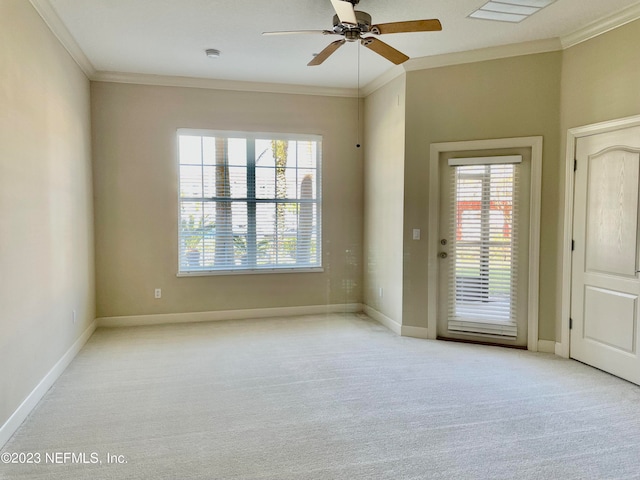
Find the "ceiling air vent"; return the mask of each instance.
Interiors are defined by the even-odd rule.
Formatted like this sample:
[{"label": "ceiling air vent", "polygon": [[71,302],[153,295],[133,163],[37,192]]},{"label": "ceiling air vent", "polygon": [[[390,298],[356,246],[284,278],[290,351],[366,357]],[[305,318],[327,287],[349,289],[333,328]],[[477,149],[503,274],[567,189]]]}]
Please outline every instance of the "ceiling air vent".
[{"label": "ceiling air vent", "polygon": [[555,2],[557,0],[502,0],[494,1],[492,0],[483,5],[483,6],[469,15],[470,18],[516,23],[520,22],[539,11],[543,8]]}]

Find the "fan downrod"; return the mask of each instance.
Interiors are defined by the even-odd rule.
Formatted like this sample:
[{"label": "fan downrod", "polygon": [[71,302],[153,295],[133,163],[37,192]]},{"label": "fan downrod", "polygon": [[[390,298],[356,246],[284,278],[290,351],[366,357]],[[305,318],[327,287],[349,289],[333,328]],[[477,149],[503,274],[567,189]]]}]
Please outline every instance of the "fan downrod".
[{"label": "fan downrod", "polygon": [[372,23],[371,15],[365,12],[359,11],[355,11],[356,21],[357,19],[357,25],[341,23],[338,16],[334,14],[333,21],[333,27],[332,32],[336,34],[343,35],[347,41],[355,41],[359,39],[361,34],[367,33],[371,31],[371,21]]}]

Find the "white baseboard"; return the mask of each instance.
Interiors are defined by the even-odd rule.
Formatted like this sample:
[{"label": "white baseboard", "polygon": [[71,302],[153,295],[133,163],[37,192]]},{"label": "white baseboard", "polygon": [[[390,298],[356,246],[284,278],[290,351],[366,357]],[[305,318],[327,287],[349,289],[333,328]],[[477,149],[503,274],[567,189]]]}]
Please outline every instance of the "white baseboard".
[{"label": "white baseboard", "polygon": [[561,357],[566,358],[570,358],[569,355],[569,351],[568,346],[566,349],[564,346],[561,342],[556,342],[555,345],[555,354]]},{"label": "white baseboard", "polygon": [[394,320],[378,311],[367,305],[362,305],[362,311],[371,318],[375,320],[380,323],[387,328],[398,335],[402,335],[402,325]]},{"label": "white baseboard", "polygon": [[562,343],[549,340],[538,340],[538,352],[545,353],[551,353],[563,357],[563,350]]},{"label": "white baseboard", "polygon": [[362,306],[364,313],[398,335],[424,339],[428,339],[428,329],[423,327],[419,327],[403,325],[366,304]]},{"label": "white baseboard", "polygon": [[94,320],[85,330],[82,334],[42,379],[4,424],[0,429],[0,449],[3,447],[51,387],[64,371],[94,332],[98,323]]},{"label": "white baseboard", "polygon": [[428,333],[428,329],[424,327],[418,327],[412,326],[402,325],[401,330],[401,335],[404,336],[417,338],[424,339],[429,339]]},{"label": "white baseboard", "polygon": [[556,343],[555,341],[545,340],[540,340],[542,339],[538,340],[538,350],[536,351],[543,353],[556,353],[555,351],[556,347]]},{"label": "white baseboard", "polygon": [[162,314],[154,314],[97,318],[98,327],[119,327],[201,322],[275,317],[284,316],[309,315],[340,313],[355,313],[363,311],[363,305],[358,303],[340,304],[304,306],[233,310]]}]

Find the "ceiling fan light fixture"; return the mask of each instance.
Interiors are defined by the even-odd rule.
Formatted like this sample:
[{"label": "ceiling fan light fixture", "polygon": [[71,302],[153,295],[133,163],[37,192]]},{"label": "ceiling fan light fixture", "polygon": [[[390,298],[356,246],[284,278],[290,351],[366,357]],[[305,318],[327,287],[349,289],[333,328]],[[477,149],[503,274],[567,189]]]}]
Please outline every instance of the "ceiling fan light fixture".
[{"label": "ceiling fan light fixture", "polygon": [[[378,24],[372,25],[371,16],[367,13],[353,9],[360,0],[330,0],[336,13],[333,17],[333,30],[308,30],[263,32],[263,35],[281,35],[311,33],[327,35],[338,35],[344,37],[331,43],[320,52],[314,55],[308,66],[319,66],[339,48],[347,42],[354,43],[360,41],[362,45],[397,65],[409,60],[408,56],[376,38],[362,35],[370,34],[375,36],[387,34],[442,31],[442,25],[438,19],[413,20]],[[534,1],[546,1],[544,0],[530,0]]]},{"label": "ceiling fan light fixture", "polygon": [[221,54],[220,50],[211,48],[205,50],[206,56],[210,58],[219,58]]}]

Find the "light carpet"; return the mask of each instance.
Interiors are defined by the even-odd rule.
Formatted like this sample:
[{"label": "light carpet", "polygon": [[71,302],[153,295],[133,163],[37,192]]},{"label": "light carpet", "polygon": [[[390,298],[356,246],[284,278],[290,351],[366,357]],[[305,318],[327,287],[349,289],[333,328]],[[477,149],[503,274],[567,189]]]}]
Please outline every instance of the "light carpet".
[{"label": "light carpet", "polygon": [[[0,464],[1,479],[258,479],[582,479],[640,478],[640,387],[574,361],[518,350],[399,337],[362,315],[349,314],[110,329],[99,329],[1,452],[37,452],[42,456],[39,465]],[[60,454],[76,454],[67,462]],[[106,463],[109,458],[127,463]]]}]

